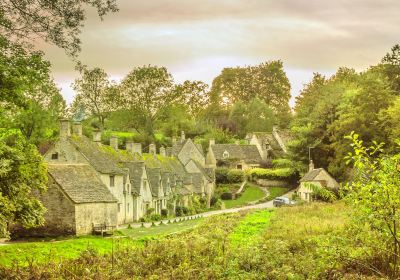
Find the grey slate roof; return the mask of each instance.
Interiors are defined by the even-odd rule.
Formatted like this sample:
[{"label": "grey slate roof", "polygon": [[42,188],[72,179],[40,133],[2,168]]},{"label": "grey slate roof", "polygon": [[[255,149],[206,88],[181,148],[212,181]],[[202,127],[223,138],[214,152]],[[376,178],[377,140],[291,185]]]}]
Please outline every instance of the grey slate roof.
[{"label": "grey slate roof", "polygon": [[149,181],[151,190],[154,197],[156,197],[160,196],[160,191],[159,193],[160,188],[161,180],[160,174],[161,176],[161,169],[159,168],[148,168],[147,171]]},{"label": "grey slate roof", "polygon": [[226,150],[229,154],[229,158],[227,159],[232,159],[243,160],[248,163],[257,163],[261,161],[262,159],[260,154],[256,146],[254,145],[246,145],[226,144],[217,144],[210,146],[210,147],[216,159],[217,160],[221,160],[226,159],[222,156]]},{"label": "grey slate roof", "polygon": [[192,193],[191,189],[190,191],[188,187],[184,186],[180,187],[179,186],[176,190],[176,193],[182,195],[188,195],[192,194]]},{"label": "grey slate roof", "polygon": [[304,182],[313,181],[315,177],[317,177],[322,170],[324,169],[320,168],[317,168],[319,169],[315,169],[310,171],[303,176],[300,180],[300,182]]},{"label": "grey slate roof", "polygon": [[48,171],[50,175],[71,200],[76,203],[85,203],[108,202],[117,202],[117,199],[115,198],[97,175],[96,171],[89,165],[83,164],[48,164]]},{"label": "grey slate roof", "polygon": [[117,165],[116,158],[109,152],[102,148],[102,146],[92,141],[84,136],[80,137],[74,136],[70,138],[70,142],[75,146],[77,150],[81,152],[90,163],[98,172],[106,174],[125,174],[126,172]]},{"label": "grey slate roof", "polygon": [[144,162],[143,162],[137,161],[139,162],[124,162],[123,165],[127,168],[129,169],[130,179],[131,184],[132,188],[132,193],[135,195],[140,195],[140,190],[142,178],[144,170]]},{"label": "grey slate roof", "polygon": [[193,187],[193,192],[199,194],[203,193],[202,189],[203,183],[203,177],[201,173],[192,173]]}]

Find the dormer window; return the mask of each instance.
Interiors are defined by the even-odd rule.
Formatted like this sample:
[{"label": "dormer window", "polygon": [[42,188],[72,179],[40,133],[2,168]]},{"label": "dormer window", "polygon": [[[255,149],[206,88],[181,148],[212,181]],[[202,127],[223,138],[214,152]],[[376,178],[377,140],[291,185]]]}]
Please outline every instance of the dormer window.
[{"label": "dormer window", "polygon": [[57,160],[58,158],[58,152],[56,152],[52,154],[51,157],[52,160]]},{"label": "dormer window", "polygon": [[110,175],[110,187],[114,187],[115,176],[114,175]]},{"label": "dormer window", "polygon": [[229,158],[229,154],[228,151],[225,150],[223,154],[223,157],[224,159]]}]

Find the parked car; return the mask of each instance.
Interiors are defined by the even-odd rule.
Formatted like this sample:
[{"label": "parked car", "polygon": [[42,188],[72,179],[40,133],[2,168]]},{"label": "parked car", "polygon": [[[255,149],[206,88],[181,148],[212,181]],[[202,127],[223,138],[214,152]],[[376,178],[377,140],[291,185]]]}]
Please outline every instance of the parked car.
[{"label": "parked car", "polygon": [[295,202],[286,197],[278,197],[273,200],[273,206],[277,207],[285,205],[291,205],[295,204]]}]

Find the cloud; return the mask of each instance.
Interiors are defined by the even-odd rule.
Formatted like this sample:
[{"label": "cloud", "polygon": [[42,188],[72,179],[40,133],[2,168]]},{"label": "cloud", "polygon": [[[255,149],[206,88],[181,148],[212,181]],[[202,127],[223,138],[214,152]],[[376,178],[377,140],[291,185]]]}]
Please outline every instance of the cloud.
[{"label": "cloud", "polygon": [[[176,76],[177,80],[192,79],[204,80],[209,83],[224,67],[249,64],[254,64],[273,59],[281,59],[294,82],[293,94],[297,94],[298,90],[315,71],[331,73],[341,66],[349,66],[360,70],[377,63],[390,48],[398,42],[398,34],[400,1],[378,1],[364,0],[346,1],[250,0],[221,0],[217,1],[205,0],[200,1],[188,0],[157,0],[147,1],[119,0],[120,12],[106,16],[105,21],[100,21],[91,9],[81,37],[83,43],[80,58],[86,65],[103,67],[111,75],[121,77],[134,67],[150,64],[166,66]],[[46,46],[44,50],[53,65],[53,73],[58,81],[72,81],[77,75],[72,64],[62,51],[55,48]]]}]

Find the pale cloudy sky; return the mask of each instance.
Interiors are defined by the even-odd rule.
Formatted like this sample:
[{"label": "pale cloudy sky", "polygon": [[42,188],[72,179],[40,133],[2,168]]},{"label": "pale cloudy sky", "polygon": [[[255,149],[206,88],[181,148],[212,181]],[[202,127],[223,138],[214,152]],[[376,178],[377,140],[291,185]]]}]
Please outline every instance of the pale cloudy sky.
[{"label": "pale cloudy sky", "polygon": [[[118,13],[108,15],[102,22],[90,10],[81,37],[83,43],[80,58],[83,63],[91,67],[100,66],[114,79],[119,79],[128,73],[132,68],[149,64],[167,67],[178,83],[187,80],[201,80],[210,84],[223,68],[256,64],[270,60],[281,59],[292,85],[292,96],[297,95],[302,86],[310,80],[313,72],[320,72],[330,76],[340,66],[346,66],[361,70],[378,63],[383,56],[395,44],[400,42],[400,1],[396,0],[330,0],[147,0],[117,0],[120,9]],[[62,50],[46,45],[44,51],[51,62],[54,77],[68,103],[72,101],[74,93],[70,85],[78,75],[72,62],[64,54]]]}]

